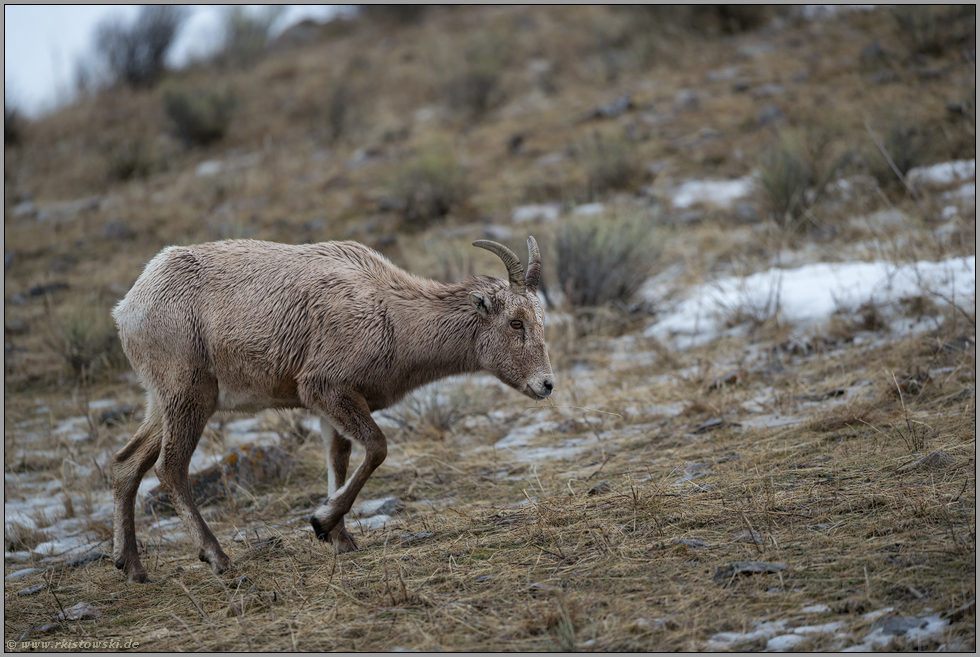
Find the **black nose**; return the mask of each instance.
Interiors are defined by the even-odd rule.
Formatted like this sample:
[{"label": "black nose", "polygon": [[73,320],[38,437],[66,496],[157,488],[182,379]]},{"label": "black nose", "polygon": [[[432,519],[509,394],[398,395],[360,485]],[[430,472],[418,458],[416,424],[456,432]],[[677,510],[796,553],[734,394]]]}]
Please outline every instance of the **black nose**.
[{"label": "black nose", "polygon": [[544,380],[543,385],[546,391],[550,393],[552,391],[553,387],[553,382],[550,380]]}]

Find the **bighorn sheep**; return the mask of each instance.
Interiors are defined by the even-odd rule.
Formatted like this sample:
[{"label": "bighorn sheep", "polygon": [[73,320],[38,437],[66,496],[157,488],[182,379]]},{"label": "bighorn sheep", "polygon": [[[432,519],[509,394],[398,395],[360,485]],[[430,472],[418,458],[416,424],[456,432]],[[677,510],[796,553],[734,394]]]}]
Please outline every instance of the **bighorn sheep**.
[{"label": "bighorn sheep", "polygon": [[[232,564],[196,508],[188,481],[188,464],[209,418],[217,411],[255,411],[267,408],[307,408],[319,414],[328,453],[328,501],[316,510],[310,520],[318,539],[331,541],[337,553],[358,549],[343,520],[368,477],[387,457],[386,439],[370,414],[395,404],[413,389],[450,375],[486,370],[535,401],[552,395],[554,379],[544,339],[543,308],[536,295],[541,271],[540,252],[533,237],[528,237],[529,261],[526,275],[518,257],[504,245],[484,240],[472,243],[499,256],[507,267],[509,282],[484,276],[449,285],[410,275],[370,248],[353,242],[289,245],[249,240],[233,240],[164,249],[147,266],[127,295],[113,310],[122,345],[147,394],[145,419],[131,440],[113,457],[114,503],[114,563],[132,581],[145,581],[147,574],[138,556],[134,522],[134,503],[140,480],[156,461],[160,482],[199,549],[199,556],[219,574]],[[347,481],[352,440],[365,447],[365,458]]]}]

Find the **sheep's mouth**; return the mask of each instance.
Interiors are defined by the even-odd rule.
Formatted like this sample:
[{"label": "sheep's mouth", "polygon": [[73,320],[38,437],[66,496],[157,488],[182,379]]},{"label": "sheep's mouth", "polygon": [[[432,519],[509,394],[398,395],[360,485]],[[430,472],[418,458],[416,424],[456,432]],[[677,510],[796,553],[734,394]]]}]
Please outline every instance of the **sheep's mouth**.
[{"label": "sheep's mouth", "polygon": [[549,398],[551,395],[550,391],[547,395],[542,395],[537,392],[530,386],[526,386],[522,393],[536,401],[540,401]]}]

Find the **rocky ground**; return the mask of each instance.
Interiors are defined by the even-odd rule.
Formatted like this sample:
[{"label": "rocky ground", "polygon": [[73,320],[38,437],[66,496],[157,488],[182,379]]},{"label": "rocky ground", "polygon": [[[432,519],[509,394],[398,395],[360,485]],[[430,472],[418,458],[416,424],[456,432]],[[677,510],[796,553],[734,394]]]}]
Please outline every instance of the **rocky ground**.
[{"label": "rocky ground", "polygon": [[[125,646],[149,650],[973,650],[976,644],[975,141],[975,17],[947,10],[931,15],[943,46],[929,45],[928,19],[910,31],[900,10],[806,10],[694,30],[685,14],[635,14],[607,8],[511,8],[434,11],[415,22],[350,23],[345,32],[315,27],[311,43],[283,44],[248,71],[201,68],[173,74],[176,85],[235,83],[242,109],[222,142],[186,149],[164,127],[158,91],[110,90],[23,128],[18,145],[5,145],[5,637],[11,650]],[[190,466],[200,507],[236,567],[219,578],[202,565],[152,472],[141,485],[136,528],[150,582],[129,586],[111,564],[111,485],[107,462],[140,425],[144,399],[120,352],[107,311],[163,245],[243,236],[286,241],[359,238],[412,271],[442,279],[501,271],[467,244],[480,236],[516,245],[532,232],[543,245],[548,339],[559,390],[548,402],[531,403],[485,374],[444,381],[375,416],[390,439],[388,458],[365,488],[347,524],[362,550],[339,557],[313,537],[307,518],[326,494],[325,459],[318,419],[301,410],[213,418]],[[581,284],[582,274],[624,285],[628,275],[568,238],[572,226],[643,274],[622,298]],[[448,54],[498,76],[484,108],[459,99]],[[144,144],[151,165],[131,178],[110,174],[123,143]],[[483,43],[506,45],[506,59],[489,66]],[[339,120],[327,100],[341,97],[354,109]],[[426,215],[435,197],[449,210]]]}]

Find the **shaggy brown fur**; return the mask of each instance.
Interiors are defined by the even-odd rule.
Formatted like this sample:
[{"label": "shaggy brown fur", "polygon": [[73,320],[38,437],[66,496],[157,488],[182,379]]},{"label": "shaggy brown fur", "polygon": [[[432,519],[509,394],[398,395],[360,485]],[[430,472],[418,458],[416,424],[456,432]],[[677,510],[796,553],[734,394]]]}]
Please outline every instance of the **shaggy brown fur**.
[{"label": "shaggy brown fur", "polygon": [[[541,266],[537,244],[529,237],[530,262],[526,279],[517,256],[497,243],[474,243],[500,255],[508,267],[509,281],[481,278],[447,285],[410,275],[367,247],[348,241],[298,246],[247,240],[236,240],[165,249],[153,259],[114,312],[124,350],[147,391],[146,419],[132,439],[114,458],[114,561],[130,581],[144,581],[147,575],[138,557],[134,523],[134,501],[139,482],[159,456],[158,475],[181,519],[216,573],[232,565],[194,505],[188,481],[188,465],[205,425],[214,412],[302,407],[317,412],[328,448],[330,500],[310,518],[319,539],[330,540],[338,553],[357,548],[342,521],[369,475],[386,459],[386,439],[370,414],[395,404],[413,389],[449,375],[485,370],[534,400],[551,396],[554,380],[544,340],[543,309],[535,293]],[[365,459],[346,482],[352,439],[366,447]]]}]

